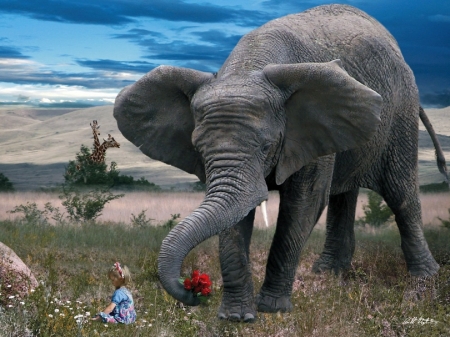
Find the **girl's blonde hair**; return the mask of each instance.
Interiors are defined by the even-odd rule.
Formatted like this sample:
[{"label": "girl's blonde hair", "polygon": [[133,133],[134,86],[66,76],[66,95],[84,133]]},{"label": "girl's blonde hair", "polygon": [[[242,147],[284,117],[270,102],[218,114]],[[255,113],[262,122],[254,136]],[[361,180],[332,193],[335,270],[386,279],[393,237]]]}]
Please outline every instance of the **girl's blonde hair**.
[{"label": "girl's blonde hair", "polygon": [[131,282],[131,275],[129,270],[127,266],[126,265],[122,266],[121,266],[119,262],[116,262],[108,271],[107,275],[109,276],[107,277],[113,276],[116,278],[123,279],[123,284],[126,285],[130,282]]}]

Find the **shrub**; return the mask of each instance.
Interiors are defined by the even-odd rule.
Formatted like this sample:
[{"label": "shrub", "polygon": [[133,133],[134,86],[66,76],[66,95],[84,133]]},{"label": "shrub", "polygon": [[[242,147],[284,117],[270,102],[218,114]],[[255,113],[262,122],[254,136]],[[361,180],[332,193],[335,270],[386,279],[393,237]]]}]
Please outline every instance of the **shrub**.
[{"label": "shrub", "polygon": [[0,173],[0,192],[7,191],[13,191],[14,189],[12,182],[10,182],[8,178],[2,173]]},{"label": "shrub", "polygon": [[19,213],[23,213],[23,220],[27,222],[27,223],[40,224],[48,224],[48,218],[47,213],[44,209],[44,211],[39,210],[36,204],[37,203],[33,203],[27,202],[26,206],[22,204],[18,206],[17,206],[12,210],[8,211],[8,213],[13,213],[11,214]]},{"label": "shrub", "polygon": [[150,191],[159,191],[162,189],[157,185],[148,181],[143,177],[137,180],[136,180],[131,176],[121,175],[116,162],[112,161],[110,164],[109,169],[106,163],[97,163],[93,162],[88,158],[91,154],[91,150],[82,144],[80,150],[76,155],[76,160],[70,161],[64,174],[65,183],[70,186],[83,186],[87,185],[115,187],[122,188],[122,187]]},{"label": "shrub", "polygon": [[178,223],[177,219],[179,219],[181,215],[179,213],[177,214],[171,214],[171,219],[170,219],[163,224],[163,227],[170,230]]},{"label": "shrub", "polygon": [[138,215],[139,216],[135,216],[132,212],[132,216],[130,220],[133,227],[145,228],[151,225],[151,221],[155,220],[153,219],[147,219],[146,214],[145,215],[146,210],[142,210]]},{"label": "shrub", "polygon": [[71,221],[78,222],[84,221],[87,222],[91,222],[101,215],[101,213],[106,203],[124,196],[124,194],[115,195],[108,190],[110,189],[104,189],[100,190],[98,189],[89,191],[86,193],[81,193],[79,190],[63,188],[63,193],[59,198],[63,200],[62,204],[66,209],[68,213],[68,217]]},{"label": "shrub", "polygon": [[114,173],[109,174],[107,171],[107,165],[104,163],[98,163],[92,162],[89,158],[91,152],[89,148],[82,144],[80,150],[76,155],[76,160],[69,161],[69,163],[64,174],[65,182],[70,185],[111,185],[112,181],[111,177]]},{"label": "shrub", "polygon": [[197,192],[201,192],[206,191],[206,184],[205,184],[200,181],[196,181],[198,182],[193,183],[192,187],[193,191]]},{"label": "shrub", "polygon": [[425,185],[423,185],[419,187],[421,193],[437,193],[448,192],[450,191],[450,187],[448,183],[444,181],[440,183],[436,183]]},{"label": "shrub", "polygon": [[362,225],[367,224],[374,227],[379,227],[387,222],[392,221],[393,213],[389,207],[384,203],[383,204],[383,199],[380,195],[373,191],[368,191],[368,204],[363,206],[365,216],[357,220],[355,224]]},{"label": "shrub", "polygon": [[132,176],[122,175],[118,175],[119,171],[115,171],[118,173],[112,179],[112,186],[119,188],[131,189],[135,190],[156,191],[156,192],[161,191],[161,187],[157,185],[148,181],[143,177],[135,181]]},{"label": "shrub", "polygon": [[[443,227],[450,229],[450,217],[449,215],[449,220],[440,219],[442,218],[438,217],[438,218],[441,222]],[[448,210],[450,216],[450,207]]]}]

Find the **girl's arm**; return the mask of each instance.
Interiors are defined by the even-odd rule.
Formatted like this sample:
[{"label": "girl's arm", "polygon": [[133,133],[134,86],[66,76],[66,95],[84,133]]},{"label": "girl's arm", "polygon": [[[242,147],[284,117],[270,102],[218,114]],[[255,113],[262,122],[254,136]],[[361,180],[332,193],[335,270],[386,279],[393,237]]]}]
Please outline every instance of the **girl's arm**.
[{"label": "girl's arm", "polygon": [[[111,302],[103,311],[103,313],[108,314],[110,314],[114,309],[116,305],[114,302]],[[91,319],[93,320],[101,320],[101,316],[97,314],[94,318]]]},{"label": "girl's arm", "polygon": [[103,311],[104,313],[109,314],[113,311],[116,305],[114,302],[111,302]]}]

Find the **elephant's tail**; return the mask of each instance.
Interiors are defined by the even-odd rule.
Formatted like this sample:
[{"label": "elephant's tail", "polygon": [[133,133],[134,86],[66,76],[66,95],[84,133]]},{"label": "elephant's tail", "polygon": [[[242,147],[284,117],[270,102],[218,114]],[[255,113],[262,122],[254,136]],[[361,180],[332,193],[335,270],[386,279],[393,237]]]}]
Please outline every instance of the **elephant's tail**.
[{"label": "elephant's tail", "polygon": [[446,182],[450,185],[449,177],[445,159],[441,146],[438,140],[435,132],[428,117],[425,113],[424,109],[421,106],[419,110],[419,115],[421,120],[429,134],[431,138],[434,145],[435,149],[436,158],[439,171],[444,175]]}]

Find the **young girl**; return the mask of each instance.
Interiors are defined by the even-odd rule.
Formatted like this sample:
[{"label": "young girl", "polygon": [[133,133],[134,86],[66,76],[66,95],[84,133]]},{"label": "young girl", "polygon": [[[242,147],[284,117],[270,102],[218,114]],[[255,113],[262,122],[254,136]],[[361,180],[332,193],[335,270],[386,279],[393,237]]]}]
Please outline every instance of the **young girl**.
[{"label": "young girl", "polygon": [[105,323],[122,323],[127,324],[135,322],[136,318],[136,313],[134,307],[134,302],[130,291],[124,286],[129,283],[131,278],[129,270],[126,266],[121,267],[119,262],[117,262],[108,270],[108,277],[116,289],[111,299],[111,303],[101,312],[96,315],[92,320],[100,320]]}]

